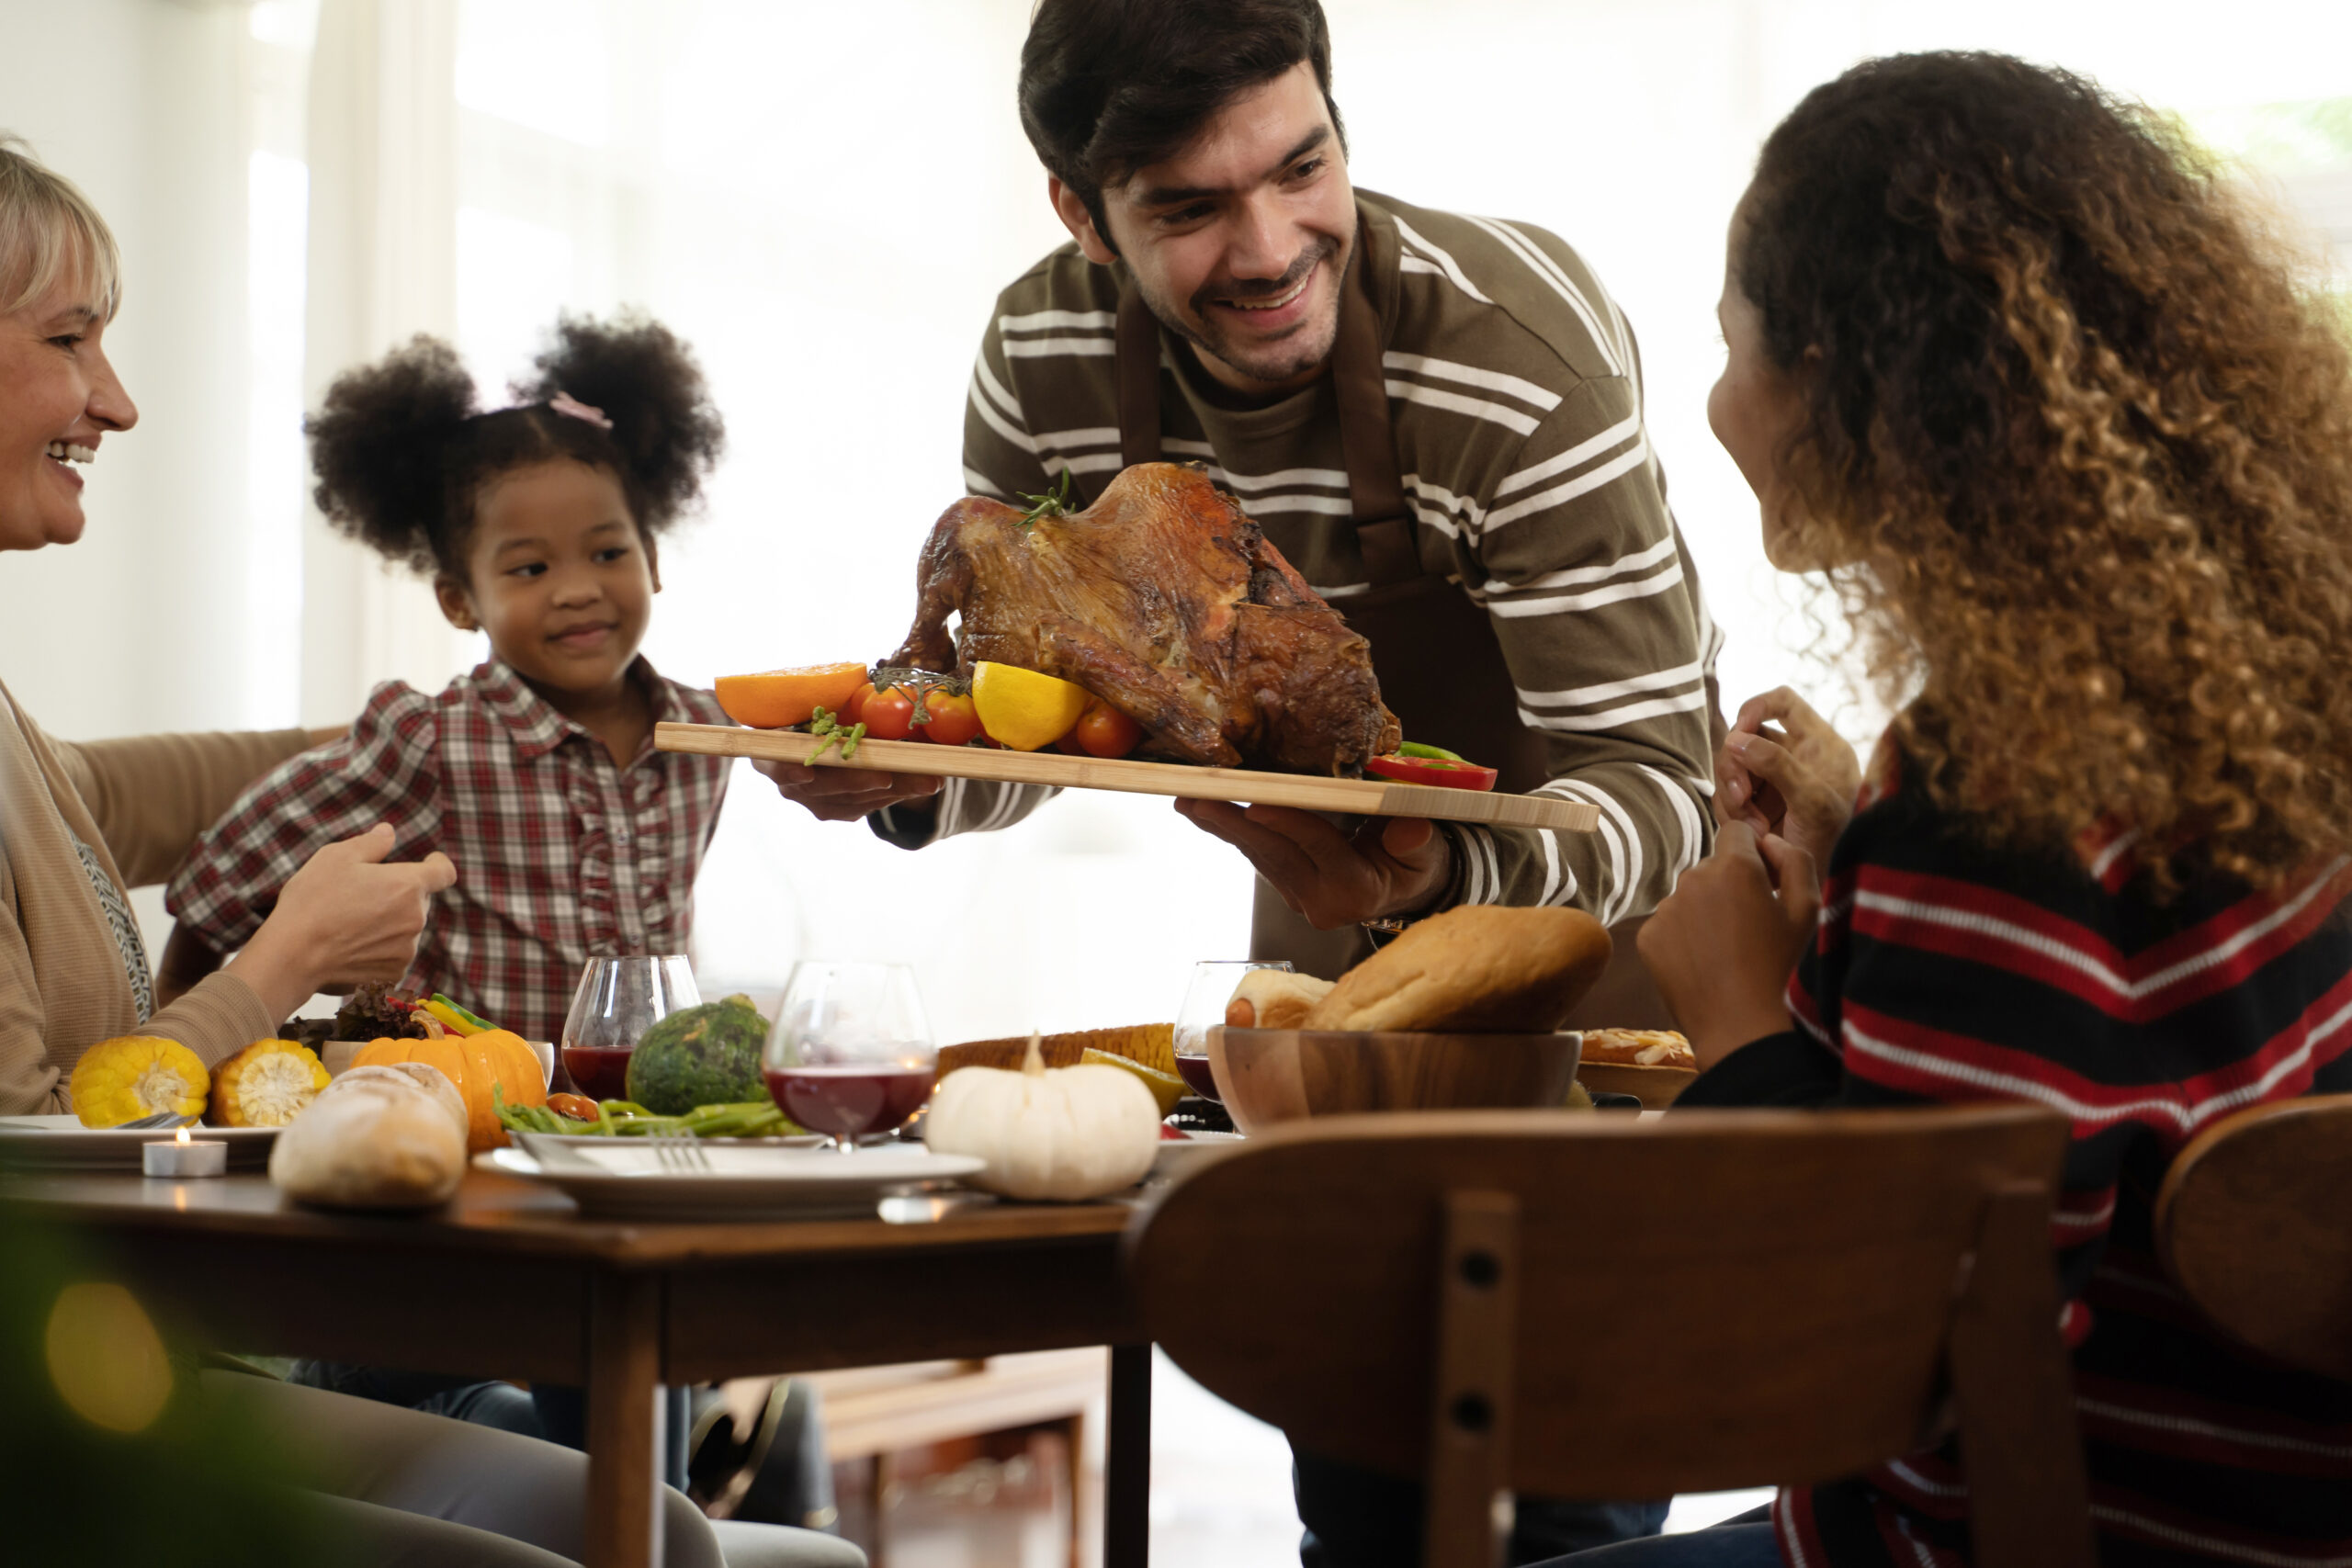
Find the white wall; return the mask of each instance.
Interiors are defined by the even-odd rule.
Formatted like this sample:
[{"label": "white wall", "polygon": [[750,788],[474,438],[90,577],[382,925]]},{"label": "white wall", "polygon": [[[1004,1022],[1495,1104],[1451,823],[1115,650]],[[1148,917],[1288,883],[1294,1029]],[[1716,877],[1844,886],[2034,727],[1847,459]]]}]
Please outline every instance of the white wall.
[{"label": "white wall", "polygon": [[288,607],[256,603],[246,590],[243,404],[246,279],[243,240],[245,125],[241,75],[242,9],[130,0],[0,0],[0,127],[29,138],[42,157],[82,185],[113,225],[124,251],[125,304],[107,345],[143,416],[138,432],[106,443],[87,479],[88,533],[73,548],[0,556],[0,680],[43,725],[72,738],[176,728],[232,728],[266,721],[251,694],[290,622]]}]

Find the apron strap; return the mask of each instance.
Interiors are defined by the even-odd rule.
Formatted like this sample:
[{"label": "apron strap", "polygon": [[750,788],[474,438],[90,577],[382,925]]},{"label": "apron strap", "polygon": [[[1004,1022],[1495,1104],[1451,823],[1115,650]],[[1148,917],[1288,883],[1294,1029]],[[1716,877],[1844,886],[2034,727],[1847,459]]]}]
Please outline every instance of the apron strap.
[{"label": "apron strap", "polygon": [[1159,461],[1161,454],[1159,419],[1159,326],[1131,278],[1123,284],[1116,319],[1116,372],[1122,466]]},{"label": "apron strap", "polygon": [[1342,285],[1336,339],[1331,362],[1332,385],[1358,541],[1373,589],[1407,582],[1421,575],[1411,517],[1401,486],[1385,382],[1377,310],[1373,298],[1364,243],[1358,243]]}]

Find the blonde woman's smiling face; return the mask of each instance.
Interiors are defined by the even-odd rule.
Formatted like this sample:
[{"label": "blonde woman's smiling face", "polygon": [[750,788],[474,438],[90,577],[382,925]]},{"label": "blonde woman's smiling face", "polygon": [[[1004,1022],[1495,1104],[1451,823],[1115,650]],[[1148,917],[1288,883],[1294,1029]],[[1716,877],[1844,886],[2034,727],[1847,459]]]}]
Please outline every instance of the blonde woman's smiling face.
[{"label": "blonde woman's smiling face", "polygon": [[130,429],[139,415],[104,352],[107,321],[87,279],[69,276],[27,307],[0,319],[0,549],[27,549],[75,542],[85,530],[82,468],[95,461],[104,436]]}]

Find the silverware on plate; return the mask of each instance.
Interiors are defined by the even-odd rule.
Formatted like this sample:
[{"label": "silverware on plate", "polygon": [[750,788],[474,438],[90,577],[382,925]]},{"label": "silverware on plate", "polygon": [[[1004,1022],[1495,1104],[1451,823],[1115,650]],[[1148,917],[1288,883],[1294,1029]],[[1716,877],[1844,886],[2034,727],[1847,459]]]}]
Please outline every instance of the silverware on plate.
[{"label": "silverware on plate", "polygon": [[645,1141],[652,1145],[661,1169],[671,1172],[707,1172],[713,1169],[698,1139],[690,1135],[677,1136],[662,1135],[648,1137]]},{"label": "silverware on plate", "polygon": [[198,1117],[169,1112],[159,1112],[115,1125],[114,1131],[159,1130],[175,1130],[180,1127],[193,1125],[198,1121]]}]

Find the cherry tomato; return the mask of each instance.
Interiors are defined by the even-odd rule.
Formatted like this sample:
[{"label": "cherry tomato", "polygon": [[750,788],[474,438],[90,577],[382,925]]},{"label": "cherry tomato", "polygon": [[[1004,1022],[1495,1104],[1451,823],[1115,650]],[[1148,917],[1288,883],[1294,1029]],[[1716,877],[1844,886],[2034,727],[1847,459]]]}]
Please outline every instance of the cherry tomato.
[{"label": "cherry tomato", "polygon": [[980,734],[980,723],[972,697],[934,690],[927,694],[924,701],[929,721],[920,727],[928,739],[938,744],[961,746]]},{"label": "cherry tomato", "polygon": [[1083,753],[1103,759],[1122,758],[1133,750],[1143,735],[1138,724],[1124,713],[1098,700],[1091,704],[1078,722],[1072,733]]},{"label": "cherry tomato", "polygon": [[876,688],[870,681],[859,687],[836,716],[836,722],[842,727],[851,727],[861,721],[865,704],[875,693]]},{"label": "cherry tomato", "polygon": [[867,738],[877,740],[903,740],[910,738],[914,705],[912,698],[895,686],[876,692],[866,699],[862,706],[860,721],[865,724]]},{"label": "cherry tomato", "polygon": [[1050,749],[1057,752],[1073,756],[1086,755],[1081,746],[1077,732],[1077,727],[1073,726],[1072,730],[1053,742]]},{"label": "cherry tomato", "polygon": [[598,1107],[594,1101],[583,1096],[569,1093],[558,1093],[547,1097],[546,1106],[557,1114],[574,1121],[595,1122],[599,1117]]}]

